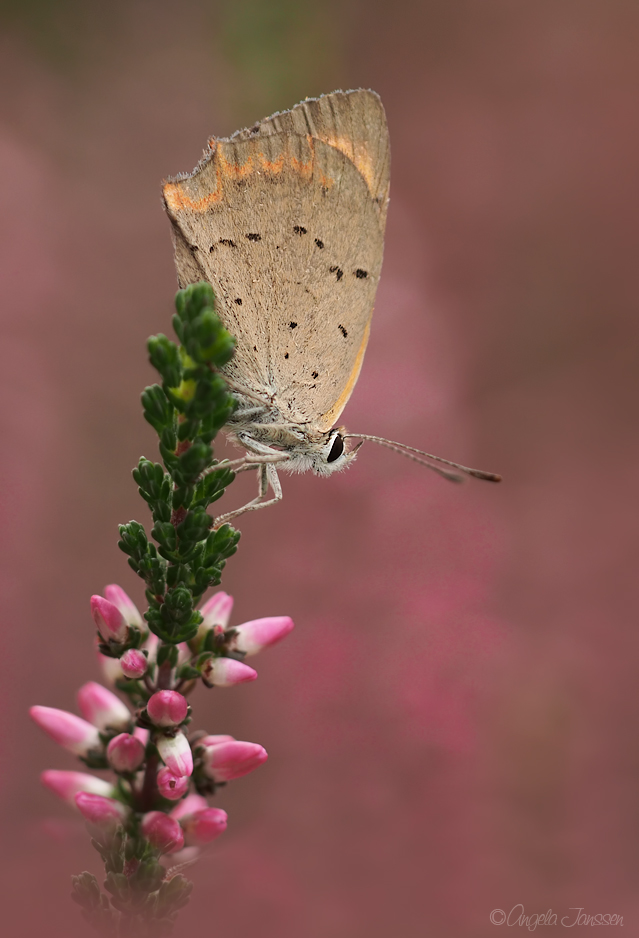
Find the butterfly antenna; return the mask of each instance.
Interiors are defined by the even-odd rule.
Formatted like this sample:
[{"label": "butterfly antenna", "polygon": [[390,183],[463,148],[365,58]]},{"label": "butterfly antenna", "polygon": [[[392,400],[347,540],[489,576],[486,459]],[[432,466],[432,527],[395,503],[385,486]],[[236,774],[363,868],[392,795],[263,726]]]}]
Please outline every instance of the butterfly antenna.
[{"label": "butterfly antenna", "polygon": [[375,442],[416,462],[429,468],[448,480],[456,482],[462,482],[464,478],[456,473],[446,471],[439,465],[433,465],[430,461],[452,467],[467,475],[483,480],[493,482],[500,482],[503,478],[497,474],[471,468],[425,452],[418,449],[377,436],[361,434],[344,434],[345,437],[355,438]]}]

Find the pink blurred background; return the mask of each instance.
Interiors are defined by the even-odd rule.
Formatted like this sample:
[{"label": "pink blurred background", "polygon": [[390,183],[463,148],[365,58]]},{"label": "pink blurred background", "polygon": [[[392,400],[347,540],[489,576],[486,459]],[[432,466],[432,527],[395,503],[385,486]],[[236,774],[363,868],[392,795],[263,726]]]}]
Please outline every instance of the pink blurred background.
[{"label": "pink blurred background", "polygon": [[[89,935],[69,897],[70,874],[100,867],[81,823],[38,784],[44,767],[73,768],[73,759],[43,737],[25,715],[31,703],[73,709],[77,686],[97,677],[87,599],[107,583],[119,582],[140,602],[143,590],[116,547],[117,523],[146,515],[129,473],[140,455],[155,457],[153,434],[142,420],[138,392],[153,379],[143,344],[150,333],[168,330],[175,284],[169,229],[158,198],[161,178],[194,166],[209,134],[222,135],[308,96],[342,87],[374,87],[383,97],[391,130],[393,172],[385,264],[366,364],[343,419],[351,429],[384,435],[505,475],[504,484],[454,486],[369,443],[352,469],[334,478],[284,477],[284,504],[242,520],[240,552],[228,564],[223,586],[236,596],[235,622],[267,614],[291,614],[298,627],[282,646],[260,656],[255,685],[195,696],[198,725],[266,745],[269,763],[219,794],[231,826],[193,873],[195,892],[175,935],[200,928],[221,938],[485,938],[503,932],[488,919],[495,908],[574,917],[573,909],[622,915],[626,934],[639,934],[639,631],[637,627],[639,339],[639,7],[630,0],[334,0],[131,2],[1,0],[0,113],[3,434],[2,859],[3,921],[11,938]],[[243,478],[229,496],[238,503],[255,482]]]}]

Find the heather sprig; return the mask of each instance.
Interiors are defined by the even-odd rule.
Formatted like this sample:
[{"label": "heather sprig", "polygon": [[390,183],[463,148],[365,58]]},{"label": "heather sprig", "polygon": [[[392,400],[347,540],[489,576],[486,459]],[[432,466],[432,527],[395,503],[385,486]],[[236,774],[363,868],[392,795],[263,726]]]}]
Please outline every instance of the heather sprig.
[{"label": "heather sprig", "polygon": [[73,878],[73,897],[85,918],[102,935],[115,938],[171,935],[177,911],[188,901],[192,886],[179,871],[180,863],[191,862],[199,850],[226,830],[227,812],[208,804],[219,788],[257,768],[268,756],[261,745],[192,729],[192,709],[187,698],[200,683],[206,687],[228,687],[256,679],[258,673],[242,660],[283,639],[294,626],[288,616],[269,617],[230,627],[233,598],[220,591],[201,604],[206,589],[219,585],[226,560],[236,552],[240,534],[228,524],[217,527],[209,509],[235,478],[230,463],[215,460],[212,441],[234,412],[236,402],[219,370],[233,357],[234,341],[216,316],[214,292],[207,283],[199,283],[177,293],[173,325],[179,343],[159,334],[148,341],[149,356],[161,379],[141,394],[145,417],[158,433],[161,463],[142,457],[132,474],[153,518],[149,534],[138,520],[121,525],[119,546],[128,556],[128,564],[144,582],[148,607],[142,616],[122,587],[112,584],[91,598],[91,612],[97,631],[97,655],[109,688],[90,680],[77,693],[81,716],[48,707],[32,706],[31,717],[52,738],[79,758],[84,768],[110,770],[114,777],[108,781],[86,772],[46,770],[41,777],[45,785],[84,816],[94,845],[105,863],[104,888],[88,871]]}]

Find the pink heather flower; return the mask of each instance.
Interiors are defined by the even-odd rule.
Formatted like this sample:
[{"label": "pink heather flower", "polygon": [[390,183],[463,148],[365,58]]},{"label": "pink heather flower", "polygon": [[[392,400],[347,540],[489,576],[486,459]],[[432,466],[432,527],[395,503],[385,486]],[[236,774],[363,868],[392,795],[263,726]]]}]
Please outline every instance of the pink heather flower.
[{"label": "pink heather flower", "polygon": [[264,648],[281,641],[295,626],[290,616],[261,618],[249,621],[240,625],[235,628],[236,634],[233,638],[230,647],[234,650],[244,652],[247,657],[256,654]]},{"label": "pink heather flower", "polygon": [[115,606],[129,625],[134,626],[140,629],[144,629],[144,623],[142,617],[134,603],[122,588],[114,583],[105,587],[103,591],[105,599]]},{"label": "pink heather flower", "polygon": [[228,624],[233,606],[234,601],[232,597],[224,592],[220,591],[212,596],[200,609],[203,619],[199,629],[206,631],[217,626],[224,630]]},{"label": "pink heather flower", "polygon": [[116,772],[130,773],[136,771],[144,761],[145,755],[145,748],[142,742],[133,735],[122,733],[112,739],[107,746],[107,758],[110,765]]},{"label": "pink heather flower", "polygon": [[165,736],[160,736],[156,741],[157,748],[162,759],[174,776],[179,777],[190,776],[193,771],[193,761],[191,749],[186,736],[180,732],[173,737]]},{"label": "pink heather flower", "polygon": [[208,803],[204,797],[196,793],[190,793],[170,812],[170,816],[177,820],[181,820],[198,811],[204,810],[208,807]]},{"label": "pink heather flower", "polygon": [[149,717],[156,726],[169,727],[181,724],[187,716],[188,704],[186,698],[178,692],[169,690],[162,690],[153,694],[147,704],[147,712]]},{"label": "pink heather flower", "polygon": [[146,672],[148,663],[146,657],[141,651],[131,648],[126,651],[119,660],[121,669],[125,677],[132,679],[137,679],[143,676]]},{"label": "pink heather flower", "polygon": [[101,743],[98,731],[96,727],[75,715],[59,709],[42,706],[32,706],[29,711],[33,721],[61,746],[79,756],[87,756],[90,750],[101,748]]},{"label": "pink heather flower", "polygon": [[123,730],[128,728],[132,719],[132,715],[124,703],[112,692],[98,683],[90,681],[83,685],[78,692],[78,705],[83,716],[101,730],[111,729]]},{"label": "pink heather flower", "polygon": [[210,685],[224,687],[257,679],[257,672],[241,662],[231,658],[223,657],[209,659],[202,668],[203,679]]},{"label": "pink heather flower", "polygon": [[190,814],[181,821],[184,832],[184,842],[189,846],[195,846],[207,844],[211,842],[224,832],[227,826],[227,814],[224,810],[213,807],[208,807]]},{"label": "pink heather flower", "polygon": [[204,768],[205,774],[216,782],[224,782],[241,777],[251,772],[268,759],[267,751],[260,744],[234,740],[226,740],[220,741],[215,737],[206,737],[197,741],[197,746],[203,748]]},{"label": "pink heather flower", "polygon": [[92,595],[91,600],[91,612],[99,632],[105,642],[112,640],[118,642],[124,642],[128,635],[128,623],[116,605],[99,595]]},{"label": "pink heather flower", "polygon": [[159,811],[151,811],[144,816],[141,827],[143,834],[152,845],[164,853],[171,853],[181,849],[184,845],[184,836],[179,823],[172,817]]},{"label": "pink heather flower", "polygon": [[104,797],[98,794],[93,794],[86,792],[78,792],[75,797],[76,805],[86,820],[106,830],[111,830],[124,821],[129,813],[125,805],[115,799]]},{"label": "pink heather flower", "polygon": [[46,770],[41,775],[41,782],[60,798],[76,809],[75,795],[80,792],[86,792],[101,795],[108,798],[115,794],[115,787],[109,782],[96,776],[81,772],[57,770]]},{"label": "pink heather flower", "polygon": [[184,776],[178,777],[173,774],[169,768],[165,766],[157,773],[157,786],[161,796],[169,800],[174,801],[181,799],[188,789],[189,783],[189,776]]}]

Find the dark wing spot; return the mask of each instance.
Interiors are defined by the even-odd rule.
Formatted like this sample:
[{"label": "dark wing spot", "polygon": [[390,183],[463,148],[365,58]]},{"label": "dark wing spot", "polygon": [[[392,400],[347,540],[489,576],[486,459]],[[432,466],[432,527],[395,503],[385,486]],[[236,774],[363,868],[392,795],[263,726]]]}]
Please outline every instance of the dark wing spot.
[{"label": "dark wing spot", "polygon": [[199,250],[198,245],[190,245],[190,250],[193,252],[195,252]]},{"label": "dark wing spot", "polygon": [[246,238],[250,241],[256,242],[261,241],[261,235],[257,233],[246,233]]},{"label": "dark wing spot", "polygon": [[341,280],[343,276],[343,272],[340,268],[336,266],[333,266],[329,268],[330,273],[335,273],[337,281]]},{"label": "dark wing spot", "polygon": [[223,238],[219,239],[219,243],[226,246],[235,248],[236,246],[235,242],[233,240],[229,239],[221,239]]},{"label": "dark wing spot", "polygon": [[215,249],[215,245],[211,245],[209,248],[209,252],[212,253],[213,253]]},{"label": "dark wing spot", "polygon": [[318,372],[314,371],[312,373],[312,377],[313,379],[317,379],[319,375],[318,376]]},{"label": "dark wing spot", "polygon": [[341,331],[345,339],[348,335],[348,333],[344,326],[340,324],[339,323],[338,327],[340,331]]},{"label": "dark wing spot", "polygon": [[298,325],[297,322],[292,321],[288,324],[291,329],[295,329],[297,326]]},{"label": "dark wing spot", "polygon": [[301,236],[307,233],[307,229],[302,226],[296,225],[294,226],[293,227],[293,231]]},{"label": "dark wing spot", "polygon": [[257,352],[257,346],[253,346],[253,350]]},{"label": "dark wing spot", "polygon": [[287,359],[289,358],[289,353],[287,353],[289,352],[285,353],[284,358]]},{"label": "dark wing spot", "polygon": [[321,240],[317,238],[316,237],[315,242],[316,246],[320,249],[323,249],[324,247],[324,242]]},{"label": "dark wing spot", "polygon": [[242,304],[242,299],[238,297],[234,301],[236,304],[241,306]]},{"label": "dark wing spot", "polygon": [[364,279],[368,277],[368,273],[367,271],[360,268],[359,268],[354,271],[356,278],[360,279]]}]

